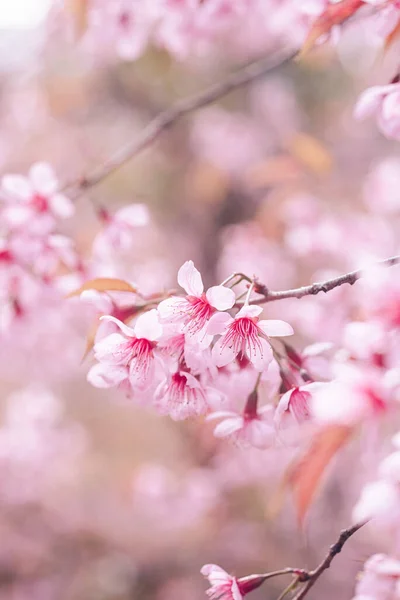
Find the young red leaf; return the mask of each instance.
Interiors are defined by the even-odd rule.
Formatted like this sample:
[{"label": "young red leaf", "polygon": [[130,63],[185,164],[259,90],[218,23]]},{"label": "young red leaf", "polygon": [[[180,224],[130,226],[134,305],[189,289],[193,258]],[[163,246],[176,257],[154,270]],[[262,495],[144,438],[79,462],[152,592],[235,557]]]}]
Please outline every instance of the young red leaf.
[{"label": "young red leaf", "polygon": [[83,292],[89,290],[95,290],[101,292],[108,292],[113,291],[126,292],[137,293],[137,289],[127,282],[126,281],[114,278],[95,278],[97,279],[90,280],[86,282],[78,289],[70,293],[67,297],[72,297],[80,295]]},{"label": "young red leaf", "polygon": [[299,58],[303,57],[314,45],[317,40],[322,36],[330,32],[335,25],[340,25],[358,11],[364,4],[363,0],[343,0],[340,2],[335,4],[329,5],[327,9],[316,19],[298,55]]},{"label": "young red leaf", "polygon": [[304,455],[293,463],[289,468],[286,475],[286,481],[293,491],[298,521],[301,526],[318,489],[323,474],[326,468],[332,459],[336,454],[348,441],[353,430],[352,428],[344,425],[329,425],[320,430],[313,439],[310,446]]}]

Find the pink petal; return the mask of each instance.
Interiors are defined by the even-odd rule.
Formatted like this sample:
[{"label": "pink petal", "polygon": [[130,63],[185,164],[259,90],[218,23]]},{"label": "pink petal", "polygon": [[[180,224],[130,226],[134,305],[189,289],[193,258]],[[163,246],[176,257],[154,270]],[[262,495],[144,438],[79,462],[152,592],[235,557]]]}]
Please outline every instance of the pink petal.
[{"label": "pink petal", "polygon": [[236,353],[233,347],[227,344],[223,344],[223,338],[220,338],[213,347],[212,352],[212,357],[216,366],[221,367],[225,366],[230,363],[233,362],[236,357]]},{"label": "pink petal", "polygon": [[201,574],[208,578],[212,584],[218,583],[222,583],[230,580],[231,576],[219,566],[214,564],[205,564],[201,570]]},{"label": "pink petal", "polygon": [[259,344],[253,345],[250,340],[246,340],[246,353],[250,361],[253,365],[256,370],[260,372],[266,370],[273,359],[273,352],[271,347],[269,343],[264,339],[260,337],[259,340]]},{"label": "pink petal", "polygon": [[282,395],[276,408],[274,417],[274,421],[277,427],[279,427],[281,423],[284,413],[288,411],[290,400],[293,392],[293,388]]},{"label": "pink petal", "polygon": [[268,446],[270,446],[274,439],[274,431],[272,427],[268,424],[260,420],[254,419],[248,423],[247,427],[243,431],[243,439],[249,444],[257,448],[262,449]]},{"label": "pink petal", "polygon": [[17,227],[31,222],[34,217],[33,216],[32,210],[29,205],[19,204],[10,205],[12,204],[6,206],[5,210],[3,211],[2,216],[4,220],[9,226],[13,227]]},{"label": "pink petal", "polygon": [[315,356],[319,355],[330,350],[335,346],[332,342],[317,342],[315,343],[310,345],[305,348],[302,353],[304,357]]},{"label": "pink petal", "polygon": [[243,600],[243,597],[237,584],[236,579],[232,579],[232,589],[231,587],[232,596],[233,600]]},{"label": "pink petal", "polygon": [[399,507],[399,495],[396,489],[396,486],[391,483],[383,481],[368,483],[363,489],[361,496],[353,511],[353,518],[354,522],[360,522],[368,520],[379,515],[387,514]]},{"label": "pink petal", "polygon": [[58,187],[58,182],[56,178],[53,170],[48,163],[40,162],[33,164],[29,171],[29,178],[35,191],[39,193],[47,196],[52,194],[56,192]]},{"label": "pink petal", "polygon": [[235,320],[227,313],[218,312],[213,314],[208,322],[206,328],[207,334],[214,335],[222,334],[225,330],[228,325]]},{"label": "pink petal", "polygon": [[226,437],[240,430],[244,426],[243,417],[237,416],[232,418],[228,418],[219,423],[214,430],[215,437]]},{"label": "pink petal", "polygon": [[68,218],[72,217],[75,212],[75,207],[72,201],[67,197],[61,194],[53,194],[48,200],[50,207],[52,213],[56,216],[60,218]]},{"label": "pink petal", "polygon": [[206,294],[207,300],[212,306],[218,310],[223,311],[232,308],[234,304],[236,299],[235,294],[232,290],[224,286],[214,286],[209,288]]},{"label": "pink petal", "polygon": [[116,386],[126,379],[128,375],[127,368],[123,366],[108,365],[103,363],[98,363],[90,369],[87,375],[87,379],[94,387],[101,388],[108,388]]},{"label": "pink petal", "polygon": [[379,470],[380,475],[384,478],[396,482],[400,482],[400,452],[398,451],[391,454],[384,459],[380,465]]},{"label": "pink petal", "polygon": [[199,381],[191,374],[187,372],[180,371],[180,375],[185,377],[187,386],[192,389],[199,389],[202,387]]},{"label": "pink petal", "polygon": [[207,421],[223,418],[237,417],[239,415],[233,411],[217,411],[208,415],[206,418]]},{"label": "pink petal", "polygon": [[244,305],[235,316],[236,319],[245,317],[254,318],[258,317],[262,312],[263,311],[262,307],[255,305]]},{"label": "pink petal", "polygon": [[117,211],[114,217],[115,221],[121,221],[133,227],[142,227],[147,225],[150,220],[150,216],[148,208],[145,204],[137,203],[139,204],[134,204],[124,207]]},{"label": "pink petal", "polygon": [[137,359],[133,359],[130,364],[129,369],[129,380],[131,384],[132,388],[136,388],[143,391],[151,384],[154,379],[155,366],[153,357],[149,357],[148,362],[145,369],[140,367],[137,362]]},{"label": "pink petal", "polygon": [[136,337],[134,329],[130,327],[115,317],[110,315],[105,315],[99,318],[102,320],[109,321],[115,323],[124,334],[128,337]]},{"label": "pink petal", "polygon": [[400,139],[400,95],[398,92],[389,95],[384,98],[381,111],[378,117],[378,125],[384,135],[389,138],[394,139]]},{"label": "pink petal", "polygon": [[32,187],[29,182],[27,178],[17,175],[4,175],[1,181],[1,187],[3,192],[12,199],[15,199],[25,201],[29,200],[32,197],[33,193]]},{"label": "pink petal", "polygon": [[378,563],[375,567],[374,571],[379,574],[386,575],[392,577],[400,577],[400,562],[394,558],[388,557],[384,557],[386,558]]},{"label": "pink petal", "polygon": [[178,272],[178,282],[181,287],[185,290],[187,294],[193,296],[200,297],[203,292],[204,288],[200,272],[195,268],[193,261],[190,260],[185,262],[181,267]]},{"label": "pink petal", "polygon": [[399,118],[400,114],[400,91],[396,91],[396,92],[388,94],[384,99],[382,105],[382,117],[386,120],[394,119]]},{"label": "pink petal", "polygon": [[134,333],[137,338],[143,338],[147,339],[151,341],[157,340],[162,334],[162,327],[159,321],[157,309],[152,309],[138,317],[134,326]]},{"label": "pink petal", "polygon": [[129,357],[128,353],[129,347],[129,343],[124,336],[118,333],[112,333],[95,344],[94,351],[96,359],[102,362],[107,362],[111,364],[118,365],[127,363]]},{"label": "pink petal", "polygon": [[299,388],[301,391],[305,391],[311,393],[309,394],[315,393],[325,388],[326,384],[325,382],[312,382],[302,386]]},{"label": "pink petal", "polygon": [[187,301],[185,298],[175,296],[167,299],[161,302],[158,306],[158,311],[161,322],[175,322],[184,319],[185,314],[184,312],[186,307],[188,306]]},{"label": "pink petal", "polygon": [[86,302],[92,306],[97,310],[102,313],[107,313],[112,311],[113,304],[110,298],[106,294],[99,292],[95,290],[84,290],[80,295],[80,299]]},{"label": "pink petal", "polygon": [[391,90],[390,86],[373,86],[362,93],[359,98],[354,109],[354,118],[358,120],[362,120],[368,117],[373,115],[380,107],[383,97],[387,93]]},{"label": "pink petal", "polygon": [[258,323],[258,325],[267,336],[272,337],[283,337],[293,335],[294,331],[290,325],[284,321],[280,320],[263,320]]}]

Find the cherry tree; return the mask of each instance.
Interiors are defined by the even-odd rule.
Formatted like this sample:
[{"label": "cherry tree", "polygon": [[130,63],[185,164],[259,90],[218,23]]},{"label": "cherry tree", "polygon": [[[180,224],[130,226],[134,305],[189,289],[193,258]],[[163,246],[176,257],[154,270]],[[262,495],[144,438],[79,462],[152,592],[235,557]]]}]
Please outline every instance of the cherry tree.
[{"label": "cherry tree", "polygon": [[[5,387],[11,383],[0,430],[1,512],[4,541],[0,562],[0,593],[6,597],[42,599],[64,597],[145,598],[208,597],[212,600],[240,600],[246,596],[301,599],[314,597],[395,600],[400,597],[400,406],[399,160],[396,154],[400,133],[400,67],[397,54],[400,32],[400,2],[393,0],[53,0],[43,29],[37,64],[47,63],[52,52],[80,63],[80,86],[96,98],[79,126],[67,127],[68,109],[57,122],[49,108],[29,110],[9,91],[16,115],[4,123],[4,140],[17,151],[5,149],[0,184],[0,366]],[[179,439],[184,476],[152,459],[150,448],[163,447],[149,425],[134,431],[145,449],[126,491],[114,490],[115,480],[90,485],[87,480],[102,467],[88,426],[61,400],[75,381],[95,400],[86,419],[113,406],[157,423]],[[301,551],[290,555],[296,566],[288,566],[288,548],[322,520],[330,521],[331,546],[306,564]],[[264,523],[288,540],[286,552],[277,552],[281,565],[263,557]],[[36,137],[41,129],[52,131],[52,141],[28,152],[33,161],[21,170],[24,132]],[[352,80],[352,94],[323,78],[328,67]],[[333,579],[346,571],[354,591],[327,580],[330,566]],[[248,527],[246,510],[263,513],[255,528]],[[349,559],[339,560],[359,542],[356,569]],[[122,117],[107,105],[107,94],[116,94]],[[324,110],[300,110],[301,94],[305,105],[324,101]],[[147,90],[134,88],[146,72]],[[139,115],[132,130],[132,97]],[[334,493],[342,510],[334,514]],[[242,508],[241,493],[250,500]]]}]

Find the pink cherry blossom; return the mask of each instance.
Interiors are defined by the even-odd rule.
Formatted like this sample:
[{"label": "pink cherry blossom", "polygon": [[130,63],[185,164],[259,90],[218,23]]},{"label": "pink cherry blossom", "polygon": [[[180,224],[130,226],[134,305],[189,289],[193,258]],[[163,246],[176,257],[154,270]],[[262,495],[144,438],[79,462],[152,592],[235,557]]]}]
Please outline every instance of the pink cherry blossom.
[{"label": "pink cherry blossom", "polygon": [[368,89],[361,95],[357,103],[354,114],[357,119],[364,119],[375,114],[377,118],[378,127],[386,137],[400,140],[400,83],[393,83],[383,86],[376,86]]},{"label": "pink cherry blossom", "polygon": [[272,405],[267,405],[250,414],[245,411],[241,413],[230,411],[220,411],[214,412],[207,416],[207,420],[222,419],[214,430],[214,435],[219,438],[229,438],[242,446],[251,446],[262,449],[273,445],[275,438],[275,432],[272,419],[273,409]]},{"label": "pink cherry blossom", "polygon": [[259,316],[263,310],[260,306],[246,304],[239,311],[233,319],[227,315],[222,325],[224,330],[220,338],[213,347],[213,355],[216,365],[220,367],[227,365],[239,356],[246,356],[257,371],[265,371],[273,358],[273,353],[268,338],[276,336],[287,336],[293,334],[293,329],[288,323],[278,320],[260,320]]},{"label": "pink cherry blossom", "polygon": [[295,420],[300,424],[307,420],[311,417],[310,408],[310,403],[313,392],[319,389],[324,385],[316,382],[312,382],[301,386],[295,387],[283,394],[276,409],[274,419],[277,426],[280,426],[285,414],[290,413]]},{"label": "pink cherry blossom", "polygon": [[376,554],[369,558],[364,565],[364,569],[358,582],[353,600],[395,600],[400,597],[400,561],[387,555],[381,554]]},{"label": "pink cherry blossom", "polygon": [[210,409],[210,405],[221,397],[221,394],[215,389],[202,385],[199,380],[190,373],[183,371],[177,371],[167,375],[157,388],[154,395],[154,399],[155,405],[160,414],[168,415],[174,420],[182,420],[187,418],[206,414]]},{"label": "pink cherry blossom", "polygon": [[[102,375],[104,381],[115,381],[119,384],[122,380],[114,367],[129,367],[129,379],[133,388],[144,389],[152,383],[155,367],[154,349],[156,345],[156,341],[161,335],[162,329],[159,323],[156,308],[138,317],[133,328],[128,326],[118,319],[112,316],[101,317],[116,324],[122,333],[113,333],[95,344],[94,349],[95,356],[98,361],[110,367],[110,372],[107,378],[107,370],[103,370]],[[91,381],[96,381],[92,372]]]},{"label": "pink cherry blossom", "polygon": [[374,213],[388,215],[400,212],[400,159],[394,155],[390,155],[379,161],[370,171],[365,181],[364,188],[364,200],[367,207]]},{"label": "pink cherry blossom", "polygon": [[184,297],[175,296],[161,302],[158,307],[161,323],[178,323],[183,325],[183,332],[193,337],[207,346],[211,343],[212,335],[207,335],[207,327],[211,318],[219,312],[232,308],[235,302],[235,295],[232,290],[221,285],[211,287],[205,294],[201,275],[194,265],[193,261],[186,261],[178,271],[178,282],[188,295]]},{"label": "pink cherry blossom", "polygon": [[145,50],[149,41],[154,16],[152,6],[158,7],[159,1],[148,2],[131,0],[114,0],[108,3],[101,0],[93,0],[88,15],[88,27],[83,40],[83,46],[98,56],[105,56],[115,53],[121,58],[127,60],[137,59]]},{"label": "pink cherry blossom", "polygon": [[92,366],[87,375],[88,382],[95,387],[100,388],[108,388],[129,385],[129,370],[128,366],[118,365],[112,365],[104,363],[97,363]]},{"label": "pink cherry blossom", "polygon": [[243,596],[240,591],[236,578],[230,575],[217,565],[207,564],[202,567],[201,572],[209,580],[211,587],[207,590],[207,594],[210,600],[242,600]]},{"label": "pink cherry blossom", "polygon": [[379,269],[370,269],[365,275],[358,290],[360,297],[359,302],[369,320],[376,321],[380,324],[388,331],[393,331],[397,332],[400,327],[400,279],[391,275],[387,270]]},{"label": "pink cherry blossom", "polygon": [[320,422],[324,423],[331,422],[352,425],[366,420],[376,419],[386,414],[392,406],[394,400],[391,383],[386,381],[380,369],[353,364],[335,364],[336,377],[332,382],[321,384],[312,395],[310,406],[312,415]]},{"label": "pink cherry blossom", "polygon": [[353,510],[353,520],[359,522],[373,518],[379,520],[380,525],[385,525],[389,528],[393,527],[397,528],[400,524],[400,454],[399,433],[391,440],[397,449],[393,452],[384,458],[379,467],[378,474],[379,478],[374,481],[368,482],[363,488],[359,499]]},{"label": "pink cherry blossom", "polygon": [[115,251],[125,251],[131,248],[137,229],[142,228],[149,224],[150,220],[149,210],[145,204],[137,203],[122,207],[115,214],[111,215],[104,209],[100,209],[100,217],[104,224],[104,228],[96,237],[93,243],[93,250],[94,254],[102,256],[111,250]]},{"label": "pink cherry blossom", "polygon": [[265,576],[261,575],[252,575],[238,579],[230,575],[220,567],[214,564],[207,564],[202,567],[201,572],[209,581],[211,586],[206,592],[210,600],[242,600],[245,595],[261,586],[265,580]]},{"label": "pink cherry blossom", "polygon": [[59,184],[51,167],[46,163],[35,163],[30,169],[27,177],[16,175],[4,175],[1,181],[0,196],[5,201],[4,218],[10,228],[23,228],[27,231],[40,234],[49,232],[53,227],[57,218],[70,218],[74,212],[73,203],[65,196],[58,192]]}]

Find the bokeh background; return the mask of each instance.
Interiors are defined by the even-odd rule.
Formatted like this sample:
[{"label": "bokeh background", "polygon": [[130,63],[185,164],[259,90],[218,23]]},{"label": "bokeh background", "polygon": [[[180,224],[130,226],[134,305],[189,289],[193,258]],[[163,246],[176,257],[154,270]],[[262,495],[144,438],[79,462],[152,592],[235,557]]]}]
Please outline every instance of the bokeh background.
[{"label": "bokeh background", "polygon": [[[349,525],[352,507],[362,485],[376,465],[380,454],[360,459],[363,441],[357,440],[334,462],[302,532],[298,527],[289,496],[277,512],[272,507],[285,467],[297,450],[290,445],[263,451],[241,449],[212,437],[212,426],[203,422],[175,423],[127,400],[119,392],[95,389],[85,381],[91,358],[81,361],[92,318],[74,304],[52,298],[38,305],[30,318],[0,340],[2,419],[0,439],[0,598],[16,600],[167,600],[204,598],[206,584],[198,571],[204,563],[214,562],[239,576],[291,566],[310,568],[317,564],[342,527]],[[71,236],[95,275],[116,276],[136,282],[145,294],[176,287],[176,271],[185,260],[193,259],[207,284],[215,284],[235,270],[258,276],[270,289],[285,289],[358,267],[367,262],[397,253],[400,200],[400,160],[397,146],[380,136],[374,123],[355,123],[351,112],[359,92],[372,83],[390,79],[397,57],[389,55],[383,60],[365,38],[364,29],[349,26],[336,47],[325,45],[299,63],[286,64],[249,86],[178,122],[150,147],[100,184],[78,196],[75,216],[61,225],[61,232]],[[42,159],[51,163],[64,185],[80,179],[133,139],[153,117],[179,99],[204,88],[250,58],[245,49],[227,46],[212,55],[178,60],[162,50],[150,47],[137,61],[123,61],[111,55],[91,53],[70,33],[56,7],[46,0],[3,0],[0,5],[0,173],[26,173],[31,164]],[[320,340],[340,344],[341,325],[357,315],[364,299],[362,288],[341,288],[328,295],[269,305],[266,315],[287,319],[295,328],[298,348]],[[352,540],[308,597],[351,598],[356,573],[377,543],[375,531],[367,529]],[[102,253],[99,212],[104,208],[111,212],[136,201],[149,207],[151,222],[136,230],[129,250],[112,257]],[[282,579],[273,580],[253,594],[254,599],[276,599],[284,586]]]}]

